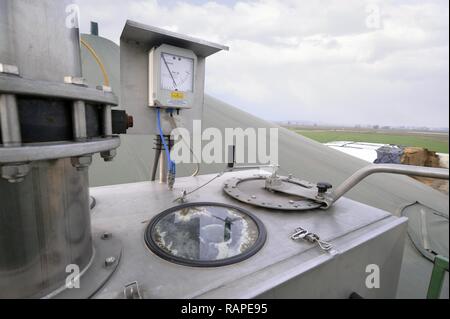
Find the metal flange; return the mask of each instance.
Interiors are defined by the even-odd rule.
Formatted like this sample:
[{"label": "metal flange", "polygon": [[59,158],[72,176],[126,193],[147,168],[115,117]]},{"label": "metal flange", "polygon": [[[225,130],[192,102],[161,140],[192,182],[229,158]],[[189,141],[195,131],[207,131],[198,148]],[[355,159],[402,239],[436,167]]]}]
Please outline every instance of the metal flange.
[{"label": "metal flange", "polygon": [[65,79],[68,83],[62,83],[43,81],[25,79],[20,77],[0,74],[0,93],[5,94],[9,94],[40,97],[55,98],[74,100],[82,100],[82,101],[109,105],[114,106],[118,106],[118,99],[112,92],[86,87],[82,85],[73,85],[79,82],[72,79],[71,82]]},{"label": "metal flange", "polygon": [[[285,211],[301,211],[321,208],[323,204],[304,197],[269,191],[265,187],[268,176],[261,175],[257,175],[246,179],[236,178],[231,179],[226,182],[224,188],[224,192],[234,199],[247,204],[255,206],[269,209]],[[297,188],[299,195],[303,189],[309,193],[316,188],[316,184],[290,177],[280,177],[280,180],[291,187]]]},{"label": "metal flange", "polygon": [[43,143],[27,145],[20,147],[0,148],[0,165],[12,163],[27,163],[37,161],[76,157],[78,156],[105,152],[117,149],[120,145],[120,137],[110,137],[112,138],[98,139],[94,139],[87,142],[75,142],[53,143]]},{"label": "metal flange", "polygon": [[105,284],[113,274],[119,265],[122,254],[122,242],[112,234],[103,232],[96,231],[93,235],[94,255],[91,263],[88,268],[84,271],[79,280],[79,288],[69,289],[65,287],[43,298],[45,299],[83,299],[92,298]]}]

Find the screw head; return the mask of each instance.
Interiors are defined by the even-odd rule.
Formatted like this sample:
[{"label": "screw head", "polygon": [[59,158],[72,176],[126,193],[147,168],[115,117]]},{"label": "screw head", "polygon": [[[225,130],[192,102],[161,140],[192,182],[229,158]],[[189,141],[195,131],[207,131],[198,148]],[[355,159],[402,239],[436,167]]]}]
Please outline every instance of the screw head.
[{"label": "screw head", "polygon": [[114,265],[116,262],[116,258],[114,257],[109,257],[105,259],[105,265],[106,267],[110,267]]},{"label": "screw head", "polygon": [[107,240],[111,238],[112,236],[112,234],[107,232],[106,231],[103,235],[102,233],[101,239],[103,240]]}]

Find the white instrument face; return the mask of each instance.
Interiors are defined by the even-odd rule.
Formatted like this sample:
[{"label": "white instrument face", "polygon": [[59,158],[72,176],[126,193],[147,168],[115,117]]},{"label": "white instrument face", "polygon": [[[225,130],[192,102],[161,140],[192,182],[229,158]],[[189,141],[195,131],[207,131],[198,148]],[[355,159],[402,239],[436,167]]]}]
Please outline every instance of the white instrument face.
[{"label": "white instrument face", "polygon": [[181,92],[194,92],[194,59],[175,55],[167,53],[161,53],[161,88],[165,90]]},{"label": "white instrument face", "polygon": [[[191,109],[198,106],[201,106],[203,93],[203,80],[197,76],[199,71],[198,58],[193,51],[164,44],[151,50],[149,54],[149,107],[176,109]],[[200,70],[202,78],[204,76],[204,71]]]}]

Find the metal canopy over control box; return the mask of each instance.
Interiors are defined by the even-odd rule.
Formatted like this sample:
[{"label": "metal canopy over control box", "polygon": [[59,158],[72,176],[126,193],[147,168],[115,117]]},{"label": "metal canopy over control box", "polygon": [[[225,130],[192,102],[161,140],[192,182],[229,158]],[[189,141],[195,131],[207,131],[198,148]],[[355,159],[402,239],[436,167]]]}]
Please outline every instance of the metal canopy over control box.
[{"label": "metal canopy over control box", "polygon": [[158,133],[155,108],[165,108],[182,109],[181,119],[177,119],[186,130],[192,131],[193,120],[201,120],[203,112],[205,79],[205,66],[206,58],[222,50],[228,50],[227,47],[132,21],[127,21],[121,36],[121,96],[120,105],[135,116],[134,128],[128,131],[129,134],[138,134],[145,135]]}]

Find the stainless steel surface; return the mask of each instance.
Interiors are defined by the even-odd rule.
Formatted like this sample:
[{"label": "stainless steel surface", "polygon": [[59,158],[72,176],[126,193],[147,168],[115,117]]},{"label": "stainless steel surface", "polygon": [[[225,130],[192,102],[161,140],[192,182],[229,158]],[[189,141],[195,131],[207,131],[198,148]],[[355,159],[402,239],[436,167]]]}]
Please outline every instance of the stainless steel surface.
[{"label": "stainless steel surface", "polygon": [[14,1],[7,1],[1,0],[0,3],[0,56],[1,58],[0,63],[8,65],[17,65],[17,57],[15,53],[14,38],[13,31],[13,17],[10,13],[10,9]]},{"label": "stainless steel surface", "polygon": [[8,147],[20,145],[22,140],[21,135],[20,126],[16,96],[7,94],[0,94],[0,124],[2,140],[0,144],[3,144],[3,146]]},{"label": "stainless steel surface", "polygon": [[[354,290],[368,298],[395,298],[406,230],[406,219],[393,217],[390,213],[345,199],[340,201],[328,211],[318,210],[295,213],[283,213],[242,204],[228,197],[222,190],[225,179],[221,178],[212,183],[203,191],[194,194],[190,202],[216,202],[240,206],[255,214],[264,224],[268,233],[266,245],[253,257],[240,263],[215,269],[200,269],[176,265],[159,258],[146,248],[143,238],[148,222],[163,211],[177,205],[172,202],[183,189],[193,189],[209,180],[214,176],[202,176],[194,178],[179,178],[173,192],[168,192],[165,186],[158,183],[143,183],[103,187],[91,189],[91,193],[99,202],[93,212],[93,226],[109,230],[123,242],[125,252],[120,265],[114,276],[96,296],[96,298],[123,298],[123,287],[131,282],[139,282],[142,298],[254,298],[267,293],[281,292],[281,287],[297,280],[303,281],[290,297],[348,298]],[[300,226],[319,234],[323,240],[331,242],[338,254],[324,253],[320,248],[306,242],[295,242],[290,239],[293,229]],[[366,268],[370,264],[379,264],[383,284],[380,289],[369,289],[365,286]],[[245,178],[256,172],[231,173],[232,177]]]},{"label": "stainless steel surface", "polygon": [[67,277],[66,266],[73,264],[78,265],[81,270],[87,267],[92,257],[92,250],[88,182],[88,171],[79,171],[73,167],[70,159],[51,161],[33,162],[31,172],[21,184],[12,184],[0,178],[0,261],[0,298],[17,298],[42,297],[63,286]]},{"label": "stainless steel surface", "polygon": [[[45,298],[60,299],[84,299],[93,297],[101,288],[113,275],[119,265],[123,254],[121,241],[112,234],[106,237],[103,236],[103,232],[94,229],[93,236],[94,255],[88,268],[84,271],[79,279],[79,285],[80,289],[65,289],[65,286],[49,295],[45,296]],[[114,260],[107,268],[105,264],[106,260]]]},{"label": "stainless steel surface", "polygon": [[374,164],[363,168],[358,171],[341,184],[330,196],[330,205],[337,201],[354,187],[367,177],[373,174],[380,173],[384,173],[404,175],[433,178],[444,179],[449,179],[449,170],[447,169],[434,168],[392,164]]},{"label": "stainless steel surface", "polygon": [[106,139],[95,139],[85,143],[77,142],[53,143],[31,144],[24,145],[23,147],[11,148],[0,148],[0,164],[15,163],[28,162],[46,160],[51,160],[70,157],[74,157],[89,154],[93,154],[117,149],[120,145],[120,137],[113,137]]},{"label": "stainless steel surface", "polygon": [[19,67],[22,78],[56,82],[62,82],[65,76],[81,76],[81,62],[79,44],[79,30],[75,28],[67,28],[66,23],[67,15],[66,10],[68,5],[72,4],[73,0],[42,0],[38,1],[22,0],[1,0],[0,27],[0,63],[11,64]]},{"label": "stainless steel surface", "polygon": [[89,102],[102,103],[112,105],[118,105],[118,100],[112,93],[92,88],[88,88],[76,85],[68,84],[63,83],[63,78],[58,82],[41,81],[37,80],[31,80],[13,76],[4,75],[0,74],[0,93],[7,93],[19,95],[28,95],[42,97],[49,97],[76,100],[82,99]]},{"label": "stainless steel surface", "polygon": [[[337,298],[348,299],[352,293],[356,292],[365,299],[395,299],[400,275],[400,266],[402,262],[405,239],[405,230],[407,222],[404,218],[397,220],[378,224],[373,229],[367,228],[358,233],[359,239],[355,239],[359,245],[345,252],[345,254],[334,258],[317,266],[317,262],[307,266],[307,275],[302,275],[297,272],[289,273],[287,281],[283,272],[301,261],[298,259],[287,262],[272,279],[274,284],[278,283],[275,289],[268,290],[257,296],[262,299],[268,298],[277,299],[283,298],[290,299],[333,299]],[[366,280],[370,274],[367,270],[369,265],[378,266],[380,270],[380,289],[367,289]],[[263,279],[261,274],[253,280]],[[266,290],[265,286],[261,285],[261,291]],[[218,295],[208,295],[213,297]]]},{"label": "stainless steel surface", "polygon": [[74,139],[77,141],[81,141],[86,140],[87,136],[86,109],[85,102],[83,101],[76,101],[73,103],[72,110],[72,117],[73,131]]}]

